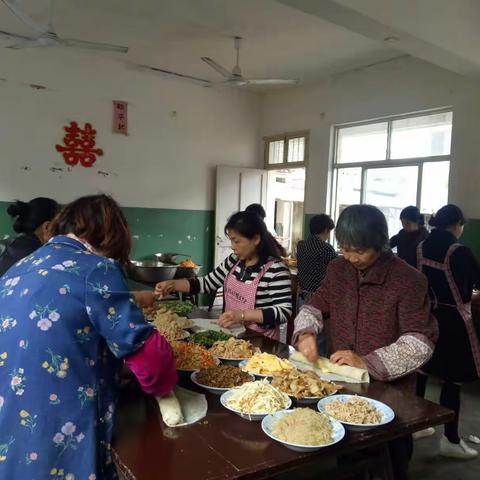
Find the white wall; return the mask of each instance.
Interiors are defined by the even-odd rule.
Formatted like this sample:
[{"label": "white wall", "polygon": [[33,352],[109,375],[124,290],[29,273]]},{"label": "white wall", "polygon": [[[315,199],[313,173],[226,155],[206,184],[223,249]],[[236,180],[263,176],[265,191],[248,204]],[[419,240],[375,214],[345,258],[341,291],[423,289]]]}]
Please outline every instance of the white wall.
[{"label": "white wall", "polygon": [[317,85],[300,88],[285,94],[269,94],[262,99],[261,117],[262,136],[291,131],[310,129],[310,147],[306,186],[306,213],[319,213],[327,209],[327,197],[332,127],[338,124],[424,110],[452,105],[454,112],[452,142],[452,160],[450,177],[449,200],[462,206],[469,217],[480,218],[480,203],[478,199],[478,180],[480,176],[480,136],[478,132],[480,125],[480,85],[467,80],[460,76],[414,58],[407,57],[373,67],[336,76]]},{"label": "white wall", "polygon": [[[259,100],[257,96],[231,89],[210,89],[183,81],[165,79],[154,74],[140,73],[115,60],[61,49],[14,51],[0,49],[0,77],[8,79],[0,82],[0,200],[27,199],[37,196],[51,196],[64,203],[86,193],[108,192],[126,206],[190,209],[214,209],[214,173],[216,164],[252,167],[262,165],[259,129]],[[91,122],[97,131],[97,144],[105,153],[90,170],[77,166],[68,172],[62,157],[55,150],[55,143],[62,143],[63,127],[71,121]],[[113,99],[129,101],[129,137],[112,134],[112,104]],[[45,85],[48,90],[36,90],[29,87],[30,83]],[[64,172],[51,172],[51,167],[62,167]],[[98,171],[107,172],[108,176],[100,175]]]}]

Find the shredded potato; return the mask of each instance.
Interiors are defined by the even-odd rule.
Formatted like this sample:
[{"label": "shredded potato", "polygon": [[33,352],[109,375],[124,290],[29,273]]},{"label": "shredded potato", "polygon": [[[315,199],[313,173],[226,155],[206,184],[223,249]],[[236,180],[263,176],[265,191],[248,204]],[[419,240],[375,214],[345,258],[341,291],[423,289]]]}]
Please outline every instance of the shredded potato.
[{"label": "shredded potato", "polygon": [[247,414],[271,414],[286,408],[289,404],[289,399],[287,395],[281,392],[274,387],[266,380],[251,382],[246,383],[241,386],[234,389],[234,394],[225,402],[228,406],[237,411]]},{"label": "shredded potato", "polygon": [[365,399],[356,397],[353,397],[347,401],[335,400],[325,405],[325,412],[338,420],[345,422],[359,424],[376,424],[381,423],[383,416],[382,412],[378,411],[372,404]]},{"label": "shredded potato", "polygon": [[255,353],[248,361],[243,370],[253,373],[264,375],[278,375],[295,369],[295,367],[287,360],[268,353]]},{"label": "shredded potato", "polygon": [[241,359],[248,358],[252,357],[255,353],[259,351],[258,348],[253,347],[253,346],[249,341],[238,339],[232,338],[225,341],[216,341],[212,347],[209,351],[214,355],[221,358],[232,359]]},{"label": "shredded potato", "polygon": [[328,416],[308,408],[297,408],[291,413],[283,415],[280,419],[275,422],[272,427],[272,432],[274,436],[285,442],[301,445],[324,445],[330,443],[333,437],[333,430]]}]

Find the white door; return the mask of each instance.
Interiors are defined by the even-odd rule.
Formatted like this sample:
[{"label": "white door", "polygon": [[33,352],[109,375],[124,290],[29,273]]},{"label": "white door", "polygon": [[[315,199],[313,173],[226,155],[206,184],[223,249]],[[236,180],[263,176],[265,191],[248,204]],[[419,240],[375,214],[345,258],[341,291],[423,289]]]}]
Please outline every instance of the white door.
[{"label": "white door", "polygon": [[266,207],[267,195],[266,197],[268,175],[266,170],[245,168],[239,168],[223,166],[217,166],[216,191],[215,232],[215,265],[217,265],[227,257],[231,252],[230,242],[224,233],[224,228],[229,217],[236,212],[242,210],[251,203],[259,203]]}]

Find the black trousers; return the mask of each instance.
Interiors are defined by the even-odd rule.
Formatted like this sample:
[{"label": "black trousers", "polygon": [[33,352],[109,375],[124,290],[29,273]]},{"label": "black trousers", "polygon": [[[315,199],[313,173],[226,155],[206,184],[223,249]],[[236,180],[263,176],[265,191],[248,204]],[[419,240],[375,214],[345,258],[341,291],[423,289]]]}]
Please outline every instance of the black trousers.
[{"label": "black trousers", "polygon": [[[460,407],[461,399],[460,401],[461,388],[458,384],[447,381],[443,383],[440,396],[440,405],[447,407],[455,412],[455,419],[444,425],[445,435],[450,442],[458,444],[460,440],[458,429],[459,421]],[[417,396],[424,398],[425,394],[428,377],[425,375],[418,373],[417,376]]]}]

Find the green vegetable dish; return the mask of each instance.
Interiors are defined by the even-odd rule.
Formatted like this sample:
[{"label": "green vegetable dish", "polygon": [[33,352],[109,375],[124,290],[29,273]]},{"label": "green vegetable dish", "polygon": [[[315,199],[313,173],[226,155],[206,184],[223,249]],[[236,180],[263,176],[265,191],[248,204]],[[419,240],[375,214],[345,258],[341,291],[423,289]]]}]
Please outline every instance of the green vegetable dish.
[{"label": "green vegetable dish", "polygon": [[231,336],[222,332],[210,330],[206,331],[198,332],[192,335],[188,338],[188,341],[210,348],[215,342],[220,341],[225,341],[232,337]]},{"label": "green vegetable dish", "polygon": [[180,316],[184,315],[183,316],[187,315],[192,312],[193,308],[194,310],[194,305],[190,302],[186,301],[188,302],[161,302],[160,305],[161,306],[179,315]]}]

